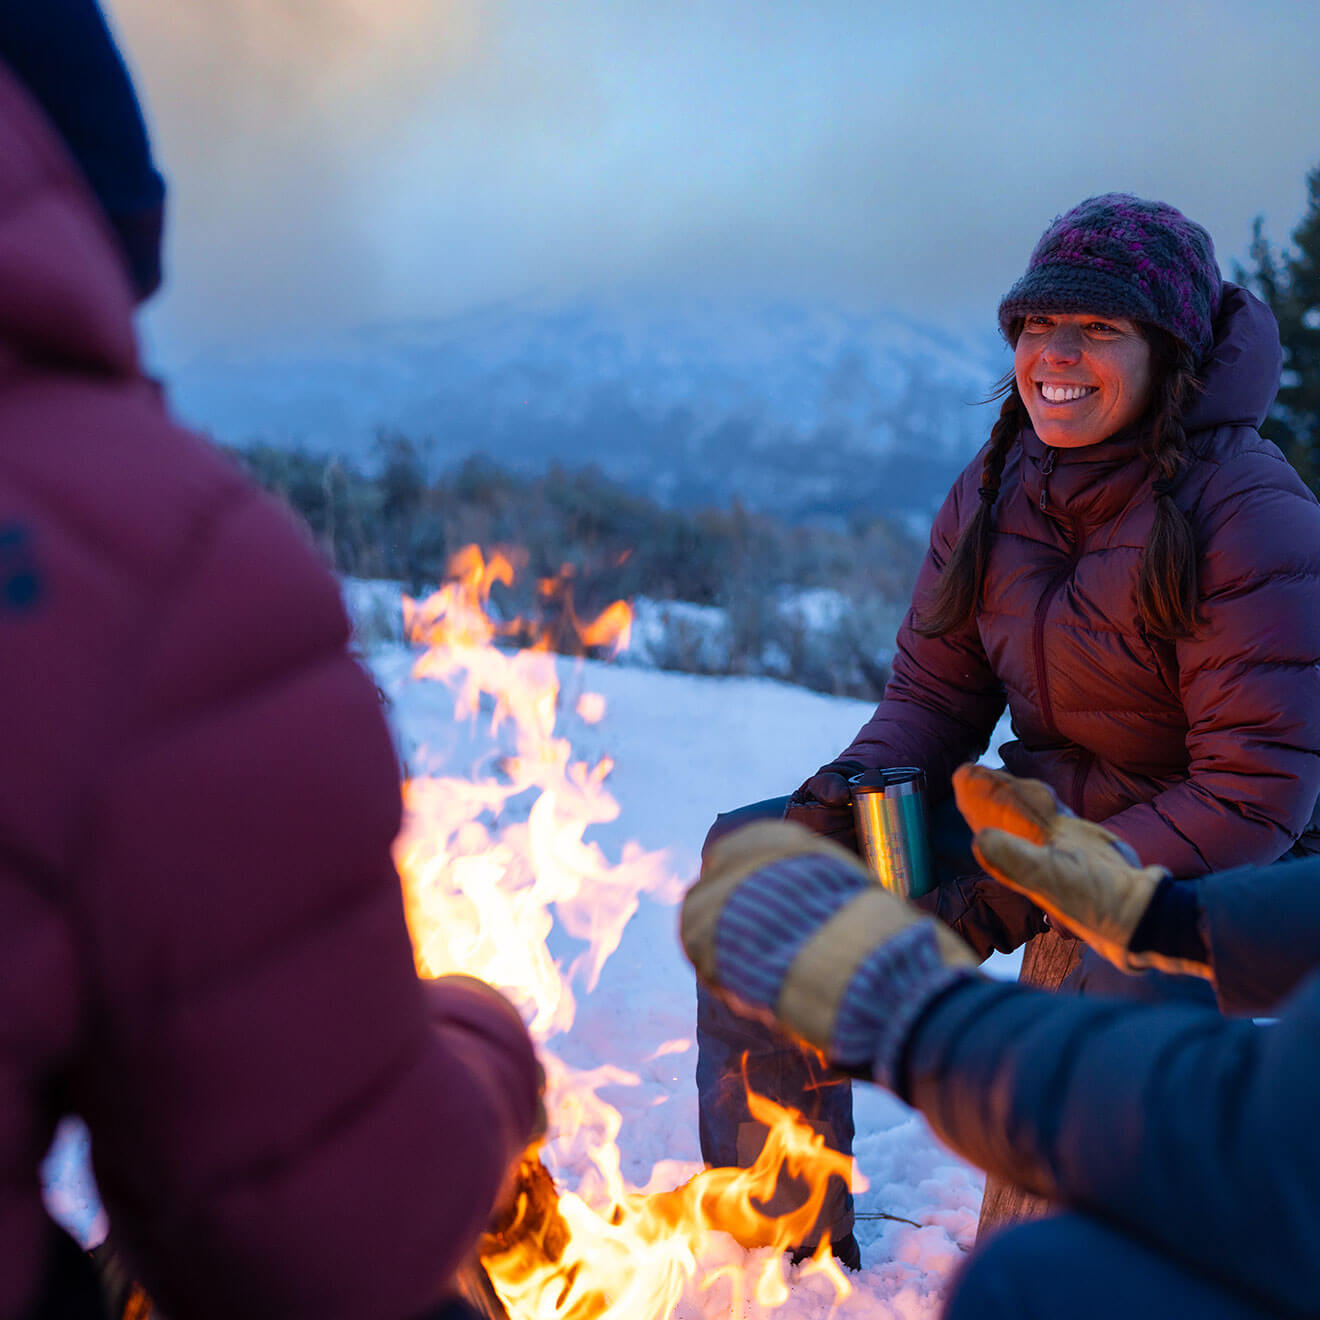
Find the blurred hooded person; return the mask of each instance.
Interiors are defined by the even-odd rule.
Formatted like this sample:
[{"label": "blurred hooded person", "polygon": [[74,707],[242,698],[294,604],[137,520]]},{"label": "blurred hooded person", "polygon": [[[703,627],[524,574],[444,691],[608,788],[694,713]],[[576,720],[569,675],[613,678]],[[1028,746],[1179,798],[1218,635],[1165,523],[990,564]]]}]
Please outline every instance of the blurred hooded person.
[{"label": "blurred hooded person", "polygon": [[391,851],[401,812],[394,756],[372,684],[348,653],[349,629],[336,582],[289,516],[212,447],[172,422],[159,390],[141,371],[133,308],[159,285],[163,189],[127,70],[93,0],[8,0],[0,9],[0,726],[0,1281],[0,1317],[97,1314],[86,1258],[44,1213],[38,1169],[60,1116],[76,1112],[89,1125],[96,1178],[123,1258],[171,1317],[434,1317],[464,1314],[453,1284],[537,1118],[538,1074],[531,1043],[515,1012],[490,988],[460,977],[425,984],[416,978]]}]

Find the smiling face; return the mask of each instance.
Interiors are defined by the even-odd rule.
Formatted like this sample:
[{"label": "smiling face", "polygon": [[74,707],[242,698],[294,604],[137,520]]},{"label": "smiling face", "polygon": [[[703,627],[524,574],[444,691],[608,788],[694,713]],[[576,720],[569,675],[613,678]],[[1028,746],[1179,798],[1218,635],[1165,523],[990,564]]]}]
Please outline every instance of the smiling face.
[{"label": "smiling face", "polygon": [[1018,389],[1039,438],[1047,445],[1062,448],[1080,448],[1100,442],[1138,419],[1147,408],[1152,388],[1152,350],[1136,323],[1126,319],[1074,313],[1031,313],[1026,316],[1014,353],[1014,370]]}]

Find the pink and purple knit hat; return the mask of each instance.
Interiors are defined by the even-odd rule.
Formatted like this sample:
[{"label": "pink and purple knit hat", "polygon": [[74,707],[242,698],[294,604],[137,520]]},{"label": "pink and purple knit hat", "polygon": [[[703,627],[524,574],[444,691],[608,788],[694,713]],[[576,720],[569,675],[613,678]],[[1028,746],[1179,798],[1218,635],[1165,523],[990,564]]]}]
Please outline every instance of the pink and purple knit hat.
[{"label": "pink and purple knit hat", "polygon": [[1213,323],[1220,304],[1221,278],[1209,233],[1171,206],[1126,194],[1112,193],[1089,198],[1051,223],[1033,251],[1025,274],[1013,285],[998,307],[999,327],[1007,340],[1013,320],[1032,312],[1086,312],[1129,319],[1158,326],[1187,344],[1202,362],[1213,344]]}]

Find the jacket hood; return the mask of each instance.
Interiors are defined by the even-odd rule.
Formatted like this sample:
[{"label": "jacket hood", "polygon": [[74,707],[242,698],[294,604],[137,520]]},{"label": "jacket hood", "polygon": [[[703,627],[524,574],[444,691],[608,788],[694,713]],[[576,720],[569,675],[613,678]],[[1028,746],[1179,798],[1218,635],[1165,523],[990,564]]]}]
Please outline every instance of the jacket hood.
[{"label": "jacket hood", "polygon": [[1271,310],[1257,297],[1237,284],[1223,283],[1220,311],[1216,319],[1214,344],[1205,367],[1205,391],[1194,400],[1183,419],[1187,432],[1233,424],[1248,425],[1259,429],[1279,389],[1282,355],[1277,322]]},{"label": "jacket hood", "polygon": [[134,295],[113,233],[92,192],[50,124],[7,68],[0,62],[0,352],[3,358],[73,362],[115,374],[133,374],[138,366],[133,325]]}]

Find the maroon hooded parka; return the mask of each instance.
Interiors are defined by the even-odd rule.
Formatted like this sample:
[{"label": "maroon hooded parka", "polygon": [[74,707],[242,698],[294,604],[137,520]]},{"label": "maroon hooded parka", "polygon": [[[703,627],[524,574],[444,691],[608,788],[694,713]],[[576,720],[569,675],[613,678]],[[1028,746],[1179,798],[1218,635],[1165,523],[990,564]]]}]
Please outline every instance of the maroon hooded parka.
[{"label": "maroon hooded parka", "polygon": [[[1281,361],[1277,326],[1270,311],[1247,291],[1227,283],[1203,392],[1184,417],[1191,453],[1172,495],[1192,524],[1198,550],[1200,625],[1189,639],[1170,644],[1151,637],[1138,619],[1135,590],[1154,514],[1151,472],[1131,431],[1080,449],[1051,449],[1025,428],[1005,464],[980,610],[965,628],[935,640],[919,635],[910,612],[900,631],[892,678],[876,711],[842,755],[869,765],[924,765],[935,797],[947,795],[952,769],[982,753],[1007,702],[1015,738],[1000,749],[1008,770],[1048,782],[1068,806],[1128,840],[1145,863],[1162,864],[1180,878],[1280,858],[1292,848],[1311,823],[1320,790],[1320,505],[1274,446],[1256,434],[1277,389]],[[937,517],[914,597],[915,610],[928,598],[961,528],[977,507],[982,459],[979,454],[956,482]]]},{"label": "maroon hooded parka", "polygon": [[401,818],[395,759],[372,684],[347,651],[348,627],[336,583],[290,518],[218,452],[174,424],[137,362],[129,287],[105,218],[41,113],[0,65],[0,1318],[22,1316],[33,1306],[53,1244],[37,1173],[58,1118],[71,1110],[87,1119],[99,1186],[127,1260],[173,1317],[412,1317],[433,1307],[484,1225],[502,1179],[532,1130],[538,1086],[531,1044],[512,1010],[469,985],[416,979],[390,847]]}]

